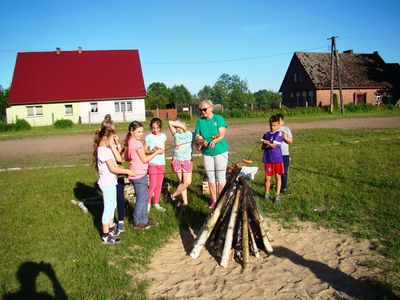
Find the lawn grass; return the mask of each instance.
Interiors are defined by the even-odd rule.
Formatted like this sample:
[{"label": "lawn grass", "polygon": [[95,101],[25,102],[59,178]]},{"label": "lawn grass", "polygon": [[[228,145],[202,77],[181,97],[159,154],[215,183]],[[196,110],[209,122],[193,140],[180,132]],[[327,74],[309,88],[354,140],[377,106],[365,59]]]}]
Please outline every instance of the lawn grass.
[{"label": "lawn grass", "polygon": [[[62,289],[70,299],[144,299],[150,282],[146,280],[145,273],[152,256],[182,227],[198,228],[207,216],[207,203],[201,193],[201,184],[203,177],[200,158],[195,157],[194,179],[190,191],[190,206],[184,214],[177,213],[169,203],[162,203],[167,209],[166,213],[151,212],[150,221],[155,225],[148,231],[136,231],[129,224],[120,244],[116,246],[102,245],[100,241],[100,230],[101,206],[89,206],[89,214],[84,214],[70,203],[71,199],[92,196],[99,193],[95,186],[97,175],[92,166],[0,172],[0,216],[4,228],[0,251],[1,262],[0,279],[0,295],[15,294],[29,296],[31,292],[22,287],[35,285],[28,279],[36,278],[36,289],[54,296],[52,284],[57,278]],[[263,190],[263,177],[261,169],[251,185],[263,214],[287,224],[296,224],[297,220],[314,222],[319,225],[362,238],[370,239],[388,259],[389,264],[382,266],[386,280],[379,279],[395,290],[399,290],[400,264],[400,170],[400,129],[352,130],[320,129],[294,131],[295,143],[291,146],[292,164],[290,172],[290,197],[285,197],[280,206],[262,202]],[[239,141],[229,141],[231,149],[230,160],[236,161],[242,158],[250,158],[260,167],[261,151],[258,143],[259,137],[249,136]],[[54,270],[56,276],[48,276],[42,269],[42,261]],[[174,183],[175,178],[168,165],[166,179]],[[130,220],[131,210],[129,206],[126,219]],[[23,274],[21,283],[17,278],[17,274]],[[90,157],[86,163],[90,164]]]}]

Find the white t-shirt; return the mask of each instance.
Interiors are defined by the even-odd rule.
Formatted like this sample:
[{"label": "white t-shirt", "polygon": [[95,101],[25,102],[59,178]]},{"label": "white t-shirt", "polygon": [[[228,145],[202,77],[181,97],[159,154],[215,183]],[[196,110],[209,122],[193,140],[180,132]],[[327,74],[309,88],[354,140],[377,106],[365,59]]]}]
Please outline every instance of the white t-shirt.
[{"label": "white t-shirt", "polygon": [[[281,144],[281,147],[282,155],[285,156],[289,155],[289,146],[284,140]],[[292,138],[293,136],[291,130],[286,126],[282,126],[280,129],[280,131],[284,132],[286,135],[286,137]]]},{"label": "white t-shirt", "polygon": [[107,160],[112,160],[115,165],[116,165],[116,163],[114,155],[109,147],[102,146],[97,148],[97,160],[98,158],[97,167],[98,167],[99,177],[98,184],[105,187],[109,187],[115,185],[117,185],[117,177],[118,176],[113,173],[111,173],[106,163]]}]

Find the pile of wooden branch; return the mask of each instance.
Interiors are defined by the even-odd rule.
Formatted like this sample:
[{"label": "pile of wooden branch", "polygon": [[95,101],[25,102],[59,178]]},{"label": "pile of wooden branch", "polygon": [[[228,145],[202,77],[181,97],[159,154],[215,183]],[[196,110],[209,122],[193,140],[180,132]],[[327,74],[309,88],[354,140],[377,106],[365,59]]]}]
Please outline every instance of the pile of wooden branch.
[{"label": "pile of wooden branch", "polygon": [[202,249],[207,243],[208,248],[213,255],[220,259],[220,265],[226,268],[233,252],[234,259],[242,264],[243,269],[247,267],[250,253],[257,257],[260,255],[259,248],[266,251],[269,255],[273,252],[263,219],[258,210],[252,193],[246,182],[245,178],[239,175],[241,168],[237,166],[232,170],[231,175],[219,197],[217,205],[204,224],[196,238],[190,256],[197,259]]}]

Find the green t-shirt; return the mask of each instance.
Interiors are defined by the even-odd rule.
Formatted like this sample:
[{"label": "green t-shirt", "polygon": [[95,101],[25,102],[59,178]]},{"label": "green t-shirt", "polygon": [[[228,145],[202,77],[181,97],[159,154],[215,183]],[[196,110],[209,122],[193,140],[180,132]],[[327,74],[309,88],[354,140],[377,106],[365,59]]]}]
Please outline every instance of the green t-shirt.
[{"label": "green t-shirt", "polygon": [[[228,127],[223,117],[214,113],[212,117],[208,120],[203,117],[197,121],[195,131],[195,135],[200,135],[208,142],[212,142],[212,136],[219,134],[218,129],[222,127]],[[203,155],[214,156],[228,151],[228,146],[227,142],[224,137],[220,142],[216,143],[214,148],[211,149],[202,147],[202,151]]]}]

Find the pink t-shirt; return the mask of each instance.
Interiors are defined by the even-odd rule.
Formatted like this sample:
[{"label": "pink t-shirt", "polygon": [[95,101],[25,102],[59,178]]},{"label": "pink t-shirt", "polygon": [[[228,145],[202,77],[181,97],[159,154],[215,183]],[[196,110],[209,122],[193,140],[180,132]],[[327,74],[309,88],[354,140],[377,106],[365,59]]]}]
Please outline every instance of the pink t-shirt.
[{"label": "pink t-shirt", "polygon": [[102,146],[97,148],[97,160],[98,158],[97,164],[99,175],[99,177],[98,184],[102,186],[107,187],[112,186],[117,184],[117,177],[115,174],[111,173],[105,161],[112,160],[115,165],[116,165],[115,157],[114,156],[111,149],[108,147]]},{"label": "pink t-shirt", "polygon": [[130,160],[129,169],[135,172],[136,176],[134,177],[129,176],[129,179],[138,179],[146,175],[147,175],[148,165],[148,163],[143,163],[139,157],[137,150],[142,149],[140,148],[144,149],[144,146],[142,142],[138,140],[130,139],[128,142],[128,153],[127,158]]}]

